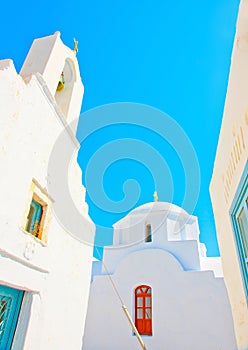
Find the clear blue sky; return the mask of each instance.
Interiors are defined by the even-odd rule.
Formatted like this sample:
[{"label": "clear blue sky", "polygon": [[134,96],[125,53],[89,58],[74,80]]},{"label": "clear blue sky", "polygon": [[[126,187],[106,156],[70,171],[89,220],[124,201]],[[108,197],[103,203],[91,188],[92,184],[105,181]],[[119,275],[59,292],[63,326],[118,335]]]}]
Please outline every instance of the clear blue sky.
[{"label": "clear blue sky", "polygon": [[[189,137],[197,155],[201,174],[201,188],[198,201],[193,214],[198,216],[201,234],[200,239],[206,244],[209,257],[218,254],[213,216],[209,194],[209,187],[224,104],[239,2],[238,0],[192,0],[118,1],[114,0],[96,1],[49,1],[35,2],[30,0],[23,2],[9,2],[5,1],[1,4],[0,59],[12,58],[18,72],[34,38],[53,34],[58,29],[65,44],[73,48],[73,37],[79,41],[78,59],[85,90],[82,112],[101,105],[118,102],[132,102],[150,105],[166,113],[178,123]],[[184,176],[182,166],[164,140],[151,131],[128,125],[116,126],[97,131],[85,141],[79,156],[79,164],[85,169],[90,158],[99,148],[111,141],[129,138],[152,145],[166,161],[173,178],[174,191],[172,201],[180,206],[185,188]],[[128,179],[136,179],[140,186],[140,192],[136,205],[151,201],[154,188],[153,169],[131,159],[124,159],[110,165],[104,176],[104,188],[109,197],[116,202],[123,198],[122,184]],[[88,196],[91,217],[100,226],[109,227],[126,213],[107,212],[99,209]],[[111,232],[102,230],[99,226],[97,238],[98,244],[111,243]],[[167,201],[166,182],[160,181],[158,191],[160,201]],[[97,182],[97,165],[95,178]]]}]

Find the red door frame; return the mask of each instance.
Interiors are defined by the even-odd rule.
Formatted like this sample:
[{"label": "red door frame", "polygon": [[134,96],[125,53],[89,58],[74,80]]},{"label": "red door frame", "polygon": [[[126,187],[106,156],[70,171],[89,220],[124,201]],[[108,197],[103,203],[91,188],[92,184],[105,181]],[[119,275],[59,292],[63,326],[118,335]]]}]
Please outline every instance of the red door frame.
[{"label": "red door frame", "polygon": [[144,335],[152,335],[152,290],[150,286],[144,285],[139,285],[135,290],[135,324],[139,334]]}]

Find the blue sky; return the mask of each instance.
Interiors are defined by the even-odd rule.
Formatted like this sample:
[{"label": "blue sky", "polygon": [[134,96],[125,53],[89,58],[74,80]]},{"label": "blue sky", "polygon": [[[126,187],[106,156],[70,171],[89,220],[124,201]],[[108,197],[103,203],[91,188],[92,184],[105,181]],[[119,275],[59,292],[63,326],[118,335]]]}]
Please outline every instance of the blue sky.
[{"label": "blue sky", "polygon": [[[0,37],[1,46],[0,59],[12,58],[18,72],[34,38],[52,34],[59,29],[63,43],[73,48],[73,37],[79,41],[78,59],[85,90],[82,113],[100,105],[121,102],[131,102],[149,105],[164,112],[176,121],[188,136],[196,153],[199,162],[201,178],[201,187],[198,201],[193,214],[198,216],[201,234],[201,241],[206,244],[209,257],[218,254],[218,250],[209,192],[209,185],[211,177],[224,104],[239,2],[238,0],[197,0],[113,1],[51,1],[33,2],[29,1],[21,2],[4,2],[1,6],[2,15]],[[92,156],[102,147],[108,143],[114,147],[113,140],[139,140],[140,144],[150,145],[165,159],[173,179],[174,192],[172,198],[166,189],[167,180],[162,173],[156,184],[160,201],[170,200],[181,206],[185,185],[183,166],[168,142],[152,131],[139,126],[124,124],[126,125],[112,125],[95,132],[86,139],[79,154],[79,162],[85,172]],[[105,174],[97,174],[98,166],[94,167],[96,172],[91,181],[102,181],[106,193],[112,201],[121,201],[123,197],[123,184],[129,179],[135,179],[141,188],[134,206],[153,200],[152,194],[154,190],[154,165],[147,166],[137,159],[125,158],[110,164]],[[111,243],[111,231],[102,229],[109,227],[126,213],[126,209],[119,213],[98,208],[90,196],[87,196],[91,217],[98,225],[97,244]],[[84,122],[84,115],[80,119],[80,128]]]}]

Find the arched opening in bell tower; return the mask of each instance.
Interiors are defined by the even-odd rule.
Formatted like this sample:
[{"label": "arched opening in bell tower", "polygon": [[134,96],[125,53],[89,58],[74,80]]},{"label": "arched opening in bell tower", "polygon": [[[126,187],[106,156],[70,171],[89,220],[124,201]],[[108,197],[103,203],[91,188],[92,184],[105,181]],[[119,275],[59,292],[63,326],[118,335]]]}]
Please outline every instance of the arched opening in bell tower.
[{"label": "arched opening in bell tower", "polygon": [[65,117],[67,117],[69,111],[74,85],[76,78],[76,76],[74,64],[72,60],[68,58],[65,61],[64,67],[59,78],[58,84],[57,87],[55,94],[55,99],[57,103],[57,104],[61,109]]}]

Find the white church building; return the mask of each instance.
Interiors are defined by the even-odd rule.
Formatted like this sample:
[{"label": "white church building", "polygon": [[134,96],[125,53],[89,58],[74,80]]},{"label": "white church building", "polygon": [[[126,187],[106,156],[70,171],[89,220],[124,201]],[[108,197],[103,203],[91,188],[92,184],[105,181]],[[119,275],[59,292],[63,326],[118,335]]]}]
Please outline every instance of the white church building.
[{"label": "white church building", "polygon": [[178,349],[191,350],[237,350],[231,310],[222,274],[220,258],[207,258],[204,244],[199,243],[199,231],[197,217],[189,215],[182,209],[172,204],[161,202],[151,202],[143,205],[133,210],[124,218],[114,225],[114,246],[104,247],[103,261],[97,261],[93,263],[93,272],[83,345],[83,350],[114,350],[141,349],[140,345],[123,310],[123,306],[127,309],[145,345],[143,349],[156,350],[174,350]]},{"label": "white church building", "polygon": [[[0,179],[1,208],[0,225],[0,350],[30,350],[81,349],[91,276],[92,248],[94,240],[95,227],[87,213],[87,205],[85,201],[85,190],[82,184],[81,172],[75,156],[71,160],[69,169],[66,168],[68,176],[62,189],[56,187],[57,183],[49,163],[54,145],[63,132],[63,147],[53,158],[55,167],[59,165],[69,149],[80,148],[74,132],[67,124],[79,116],[83,94],[83,86],[75,53],[63,44],[58,32],[53,35],[35,40],[23,65],[20,74],[16,72],[13,62],[8,59],[0,61],[0,162],[1,166]],[[83,224],[71,230],[65,219],[71,217],[72,211],[67,201],[63,197],[66,191],[66,184],[73,202],[77,207]],[[86,234],[88,244],[91,240],[92,245],[83,243]],[[60,176],[64,175],[58,170]]]}]

